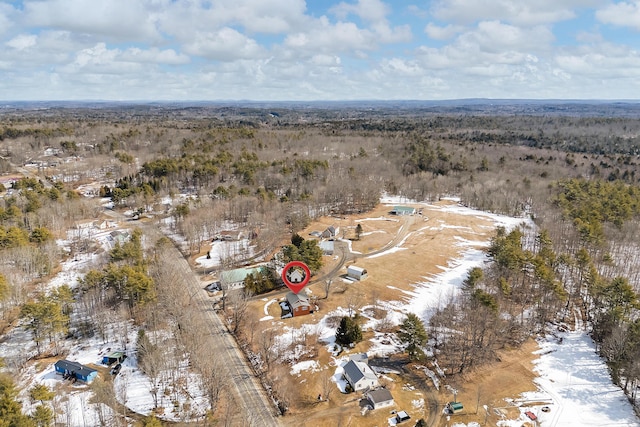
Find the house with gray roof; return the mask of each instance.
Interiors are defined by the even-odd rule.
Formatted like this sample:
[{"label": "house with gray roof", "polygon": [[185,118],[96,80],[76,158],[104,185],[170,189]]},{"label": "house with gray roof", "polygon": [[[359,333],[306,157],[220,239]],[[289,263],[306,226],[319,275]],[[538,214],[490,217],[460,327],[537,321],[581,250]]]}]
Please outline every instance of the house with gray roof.
[{"label": "house with gray roof", "polygon": [[365,395],[367,399],[372,404],[373,409],[377,409],[394,405],[394,400],[389,390],[383,388],[374,390],[368,391]]},{"label": "house with gray roof", "polygon": [[358,391],[372,389],[379,387],[378,379],[374,371],[366,363],[350,360],[343,367],[344,371],[343,376],[354,391]]},{"label": "house with gray roof", "polygon": [[295,317],[312,313],[312,307],[308,295],[303,291],[301,291],[297,294],[289,291],[286,295],[286,300],[292,316]]}]

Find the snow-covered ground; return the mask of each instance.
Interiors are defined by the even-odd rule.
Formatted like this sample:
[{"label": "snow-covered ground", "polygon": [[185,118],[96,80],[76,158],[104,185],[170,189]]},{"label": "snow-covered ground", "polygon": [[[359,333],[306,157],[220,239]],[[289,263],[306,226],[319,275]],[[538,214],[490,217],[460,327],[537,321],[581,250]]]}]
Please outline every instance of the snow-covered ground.
[{"label": "snow-covered ground", "polygon": [[[635,416],[631,405],[621,389],[612,384],[606,365],[602,359],[597,356],[594,343],[585,331],[580,330],[557,334],[557,339],[553,337],[539,342],[540,348],[536,353],[541,356],[535,362],[535,371],[540,375],[535,381],[539,388],[537,392],[526,393],[513,403],[522,405],[521,412],[530,411],[538,417],[542,427],[577,427],[581,426],[634,427],[640,426],[640,420]],[[520,427],[526,418],[523,414],[519,420],[499,423],[503,427]],[[525,406],[528,402],[549,402],[534,406]],[[549,412],[541,411],[544,406],[549,407]]]}]

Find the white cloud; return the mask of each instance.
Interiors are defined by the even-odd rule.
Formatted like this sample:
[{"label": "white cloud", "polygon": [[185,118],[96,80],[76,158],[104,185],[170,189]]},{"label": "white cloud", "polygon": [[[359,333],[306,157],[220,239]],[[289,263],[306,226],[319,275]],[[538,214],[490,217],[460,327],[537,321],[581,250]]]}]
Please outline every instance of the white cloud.
[{"label": "white cloud", "polygon": [[254,40],[248,37],[234,29],[226,27],[214,33],[202,33],[195,35],[194,40],[184,46],[185,51],[190,54],[216,60],[225,61],[230,61],[240,59],[258,58],[264,56],[263,48]]},{"label": "white cloud", "polygon": [[377,39],[381,43],[388,44],[408,42],[412,40],[412,36],[411,27],[408,25],[404,25],[391,27],[385,22],[380,22],[373,25],[371,28],[375,34]]},{"label": "white cloud", "polygon": [[575,17],[575,9],[579,7],[586,7],[599,4],[600,0],[539,0],[535,1],[521,0],[486,0],[482,1],[470,0],[436,0],[432,7],[432,14],[439,19],[464,24],[470,24],[478,21],[489,20],[497,20],[509,22],[518,25],[535,25],[558,22]]},{"label": "white cloud", "polygon": [[138,48],[129,48],[123,51],[119,49],[109,49],[105,43],[98,43],[91,47],[79,50],[71,62],[58,67],[58,71],[68,74],[88,74],[99,75],[106,74],[127,76],[133,74],[143,75],[150,71],[149,64],[181,65],[189,62],[189,56],[177,53],[171,49],[162,50],[155,48],[146,50]]},{"label": "white cloud", "polygon": [[31,47],[35,46],[37,41],[37,36],[33,34],[21,34],[6,42],[5,45],[17,50],[24,50]]},{"label": "white cloud", "polygon": [[426,69],[464,68],[469,69],[492,69],[496,64],[521,65],[538,56],[537,52],[544,53],[549,51],[549,45],[554,39],[553,35],[547,27],[539,26],[525,29],[495,21],[483,21],[478,24],[476,28],[468,30],[460,34],[454,41],[439,48],[420,46],[416,52],[416,57]]},{"label": "white cloud", "polygon": [[75,58],[71,63],[60,68],[60,70],[69,73],[85,72],[99,74],[114,74],[129,73],[137,71],[141,68],[134,63],[128,62],[122,63],[117,60],[121,52],[117,49],[108,49],[105,43],[99,43],[90,48],[83,49],[76,53]]},{"label": "white cloud", "polygon": [[305,0],[218,0],[214,2],[208,2],[185,0],[180,0],[173,2],[166,2],[158,13],[158,25],[161,30],[176,37],[179,41],[187,42],[197,33],[214,32],[225,27],[241,28],[249,33],[282,34],[297,30],[304,29],[310,18],[305,15],[306,5]]},{"label": "white cloud", "polygon": [[419,65],[414,61],[409,61],[404,59],[398,58],[391,58],[391,59],[382,61],[381,65],[381,69],[390,74],[408,76],[421,76],[425,74],[425,70]]},{"label": "white cloud", "polygon": [[121,60],[130,62],[151,63],[173,65],[179,65],[189,63],[191,59],[186,55],[177,53],[175,50],[171,49],[161,50],[157,48],[152,48],[148,50],[144,50],[139,48],[130,48],[124,51],[120,57]]},{"label": "white cloud", "polygon": [[640,51],[620,46],[616,46],[609,43],[602,43],[597,45],[582,46],[574,50],[560,53],[555,56],[555,61],[558,67],[565,72],[571,75],[588,76],[600,79],[611,80],[632,78],[636,80],[640,78]]},{"label": "white cloud", "polygon": [[626,26],[634,29],[640,31],[640,0],[629,2],[622,2],[611,4],[604,8],[596,12],[596,17],[599,21],[607,24],[611,24],[619,26]]},{"label": "white cloud", "polygon": [[23,19],[26,24],[32,26],[64,30],[108,38],[109,40],[144,41],[160,41],[162,37],[156,28],[157,9],[153,0],[134,1],[124,0],[96,1],[92,0],[32,0],[24,2],[24,12]]},{"label": "white cloud", "polygon": [[461,40],[465,40],[478,45],[481,50],[489,52],[502,52],[510,50],[521,51],[532,51],[544,49],[554,40],[554,36],[548,27],[540,26],[525,29],[495,21],[485,21],[478,24],[477,30],[460,35]]},{"label": "white cloud", "polygon": [[366,21],[374,23],[385,21],[391,9],[386,4],[379,0],[358,0],[357,3],[353,4],[342,2],[330,9],[334,13],[342,20],[345,20],[351,12]]},{"label": "white cloud", "polygon": [[13,25],[14,21],[12,18],[13,15],[15,15],[15,9],[10,4],[4,3],[0,3],[0,35],[9,31]]},{"label": "white cloud", "polygon": [[429,22],[423,31],[432,39],[439,40],[446,40],[450,39],[456,35],[464,30],[464,27],[458,25],[454,25],[438,26],[430,22]]},{"label": "white cloud", "polygon": [[377,48],[377,41],[375,35],[371,31],[364,29],[360,29],[355,23],[349,22],[338,22],[334,24],[329,23],[328,19],[322,17],[313,28],[309,28],[307,31],[291,34],[285,38],[284,45],[287,47],[304,50],[310,53],[315,52],[329,53],[346,52],[356,50],[368,51]]},{"label": "white cloud", "polygon": [[322,54],[318,54],[311,57],[311,62],[316,65],[323,66],[338,66],[341,64],[341,60],[339,56],[330,55]]},{"label": "white cloud", "polygon": [[[384,0],[335,0],[330,8],[304,0],[88,0],[24,0],[20,9],[0,0],[0,79],[0,97],[18,99],[58,98],[149,99],[421,99],[484,97],[572,97],[621,98],[640,93],[640,61],[638,51],[607,40],[608,33],[582,27],[577,17],[554,36],[554,32],[589,8],[600,22],[638,30],[638,0],[622,0],[603,7],[604,0],[434,0],[431,7]],[[573,40],[561,38],[571,32]]]},{"label": "white cloud", "polygon": [[407,42],[412,39],[411,28],[409,25],[390,26],[387,17],[391,10],[389,6],[379,0],[359,0],[354,4],[342,2],[330,9],[342,22],[346,21],[350,14],[354,14],[365,22],[369,24],[369,29],[374,35],[378,43],[386,44],[395,43]]}]

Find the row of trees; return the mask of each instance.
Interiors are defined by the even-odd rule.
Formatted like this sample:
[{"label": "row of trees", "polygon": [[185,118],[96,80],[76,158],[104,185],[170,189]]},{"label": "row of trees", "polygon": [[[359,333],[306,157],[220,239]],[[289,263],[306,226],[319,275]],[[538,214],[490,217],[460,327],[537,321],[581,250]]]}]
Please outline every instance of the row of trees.
[{"label": "row of trees", "polygon": [[[634,401],[640,372],[636,356],[640,350],[637,333],[640,308],[638,288],[625,277],[614,273],[622,271],[629,259],[616,259],[606,248],[616,246],[610,237],[620,235],[629,222],[638,225],[638,188],[618,182],[569,180],[561,182],[556,188],[555,205],[561,209],[559,223],[565,225],[561,232],[553,235],[544,229],[535,234],[524,226],[508,232],[500,227],[488,248],[488,255],[493,262],[485,269],[475,268],[469,271],[461,295],[436,312],[430,323],[437,346],[450,373],[462,373],[475,366],[493,360],[497,350],[519,344],[533,334],[545,332],[549,325],[558,322],[576,323],[586,321],[601,355],[608,361],[614,382],[622,386]],[[438,333],[444,330],[455,330],[450,334]],[[546,223],[548,215],[539,222]]]}]

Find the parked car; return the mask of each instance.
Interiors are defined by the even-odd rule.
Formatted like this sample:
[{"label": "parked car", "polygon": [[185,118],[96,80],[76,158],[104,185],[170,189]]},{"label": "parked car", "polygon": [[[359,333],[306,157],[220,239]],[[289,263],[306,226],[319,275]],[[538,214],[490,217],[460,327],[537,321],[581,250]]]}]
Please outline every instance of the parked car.
[{"label": "parked car", "polygon": [[121,363],[119,363],[113,367],[110,372],[112,374],[110,375],[117,376],[120,371],[122,367]]},{"label": "parked car", "polygon": [[205,288],[208,292],[214,292],[219,291],[223,288],[221,288],[221,283],[218,281],[214,282],[213,282],[207,285]]}]

